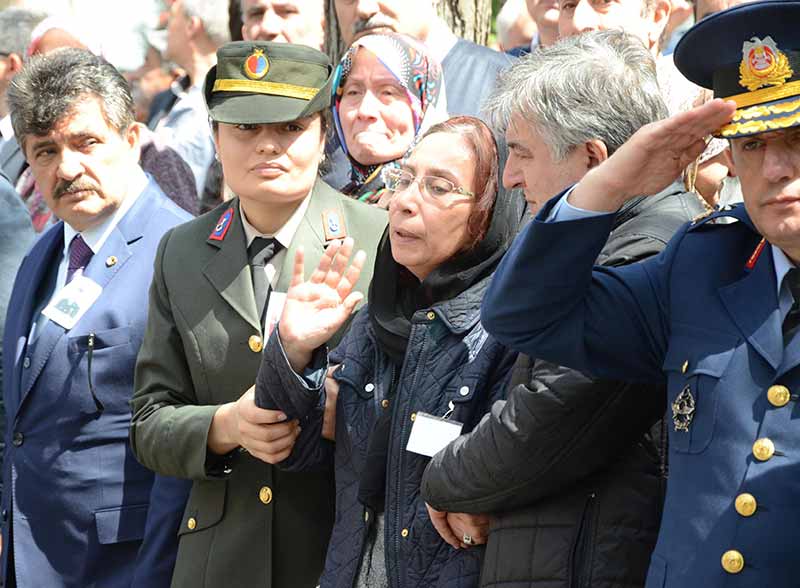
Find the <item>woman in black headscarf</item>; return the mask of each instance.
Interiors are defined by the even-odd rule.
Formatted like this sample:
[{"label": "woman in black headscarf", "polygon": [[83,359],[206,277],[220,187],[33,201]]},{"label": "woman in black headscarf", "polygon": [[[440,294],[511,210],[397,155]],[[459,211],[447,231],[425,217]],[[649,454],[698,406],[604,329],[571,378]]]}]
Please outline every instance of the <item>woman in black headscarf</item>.
[{"label": "woman in black headscarf", "polygon": [[[493,272],[513,238],[523,213],[521,200],[497,200],[498,165],[496,144],[489,129],[477,118],[458,117],[432,127],[398,169],[386,177],[393,194],[389,207],[389,226],[378,249],[368,305],[358,313],[342,343],[328,355],[325,342],[346,319],[362,296],[351,289],[366,256],[360,251],[347,267],[352,242],[331,246],[309,281],[303,281],[302,255],[297,257],[294,278],[279,325],[269,342],[256,385],[257,404],[282,410],[290,419],[300,418],[302,432],[285,440],[283,450],[274,454],[281,467],[301,470],[321,465],[335,453],[337,512],[321,585],[346,587],[477,586],[480,570],[480,539],[463,533],[452,547],[435,531],[419,493],[420,479],[431,456],[459,434],[474,427],[495,399],[501,398],[514,355],[486,333],[479,321],[481,299]],[[323,382],[328,362],[341,366],[332,375],[338,386],[335,445],[320,438],[325,395]]]}]

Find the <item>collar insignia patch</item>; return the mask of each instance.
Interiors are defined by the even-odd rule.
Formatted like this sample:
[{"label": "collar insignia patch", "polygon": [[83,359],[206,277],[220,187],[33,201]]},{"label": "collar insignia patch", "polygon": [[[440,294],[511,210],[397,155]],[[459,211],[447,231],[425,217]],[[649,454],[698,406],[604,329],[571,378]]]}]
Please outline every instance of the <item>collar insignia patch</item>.
[{"label": "collar insignia patch", "polygon": [[232,206],[224,212],[219,219],[217,224],[209,237],[210,240],[223,241],[232,223],[233,216],[234,212]]},{"label": "collar insignia patch", "polygon": [[265,54],[263,49],[256,49],[245,61],[243,67],[244,73],[250,80],[261,80],[266,76],[270,68],[269,62]]},{"label": "collar insignia patch", "polygon": [[692,394],[689,386],[686,386],[671,405],[673,416],[673,422],[676,433],[678,431],[688,432],[694,415],[696,405],[695,400]]},{"label": "collar insignia patch", "polygon": [[785,54],[779,50],[776,43],[771,37],[767,36],[762,40],[757,37],[752,37],[750,41],[745,41],[742,50],[743,58],[739,68],[740,74],[739,84],[752,92],[762,87],[783,85],[794,73]]},{"label": "collar insignia patch", "polygon": [[344,221],[337,210],[325,210],[322,215],[323,217],[323,225],[326,242],[339,239],[343,239],[347,237],[347,233]]}]

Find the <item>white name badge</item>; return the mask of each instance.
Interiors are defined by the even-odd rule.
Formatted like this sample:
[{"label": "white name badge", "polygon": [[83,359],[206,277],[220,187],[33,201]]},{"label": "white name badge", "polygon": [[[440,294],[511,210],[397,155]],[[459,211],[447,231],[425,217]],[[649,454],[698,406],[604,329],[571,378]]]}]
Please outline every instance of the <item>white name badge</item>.
[{"label": "white name badge", "polygon": [[265,320],[264,330],[266,335],[265,339],[268,339],[280,318],[286,301],[287,293],[272,291],[269,296],[268,305]]},{"label": "white name badge", "polygon": [[102,292],[102,287],[92,280],[83,276],[78,276],[60,290],[47,307],[43,310],[42,314],[65,329],[70,330],[80,319],[98,298]]},{"label": "white name badge", "polygon": [[459,422],[450,420],[419,412],[416,416],[406,449],[411,452],[425,456],[432,457],[460,435],[464,425]]}]

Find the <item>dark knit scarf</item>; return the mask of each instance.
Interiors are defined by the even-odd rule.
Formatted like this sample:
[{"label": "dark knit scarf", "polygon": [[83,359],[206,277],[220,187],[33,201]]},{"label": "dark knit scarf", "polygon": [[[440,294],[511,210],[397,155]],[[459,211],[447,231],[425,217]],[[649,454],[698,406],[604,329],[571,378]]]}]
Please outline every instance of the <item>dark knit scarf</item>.
[{"label": "dark knit scarf", "polygon": [[[488,230],[484,238],[470,250],[457,254],[434,270],[421,282],[393,258],[388,227],[379,245],[370,286],[368,310],[370,320],[380,351],[390,359],[394,376],[386,396],[391,398],[395,394],[411,331],[411,318],[416,311],[429,308],[456,297],[492,274],[516,235],[526,210],[524,200],[516,195],[506,195],[495,203]],[[384,410],[376,417],[368,444],[367,456],[359,487],[359,501],[379,513],[384,510],[386,472],[392,410]],[[390,401],[390,408],[397,404]]]}]

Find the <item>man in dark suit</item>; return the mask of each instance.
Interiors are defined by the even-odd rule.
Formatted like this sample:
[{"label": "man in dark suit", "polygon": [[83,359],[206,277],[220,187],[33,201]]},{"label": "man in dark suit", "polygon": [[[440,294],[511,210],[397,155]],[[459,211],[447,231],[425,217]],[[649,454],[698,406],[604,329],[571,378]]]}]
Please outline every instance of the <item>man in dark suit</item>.
[{"label": "man in dark suit", "polygon": [[167,230],[191,217],[172,203],[138,165],[140,153],[139,126],[133,122],[132,101],[126,81],[110,64],[81,49],[65,49],[34,60],[15,79],[9,92],[13,127],[46,204],[61,221],[45,232],[22,262],[11,296],[4,339],[3,388],[6,411],[6,452],[3,472],[1,581],[7,586],[87,587],[162,586],[168,584],[177,545],[176,533],[188,489],[178,480],[158,479],[135,461],[127,442],[134,363],[147,318],[146,294],[158,241]]}]

